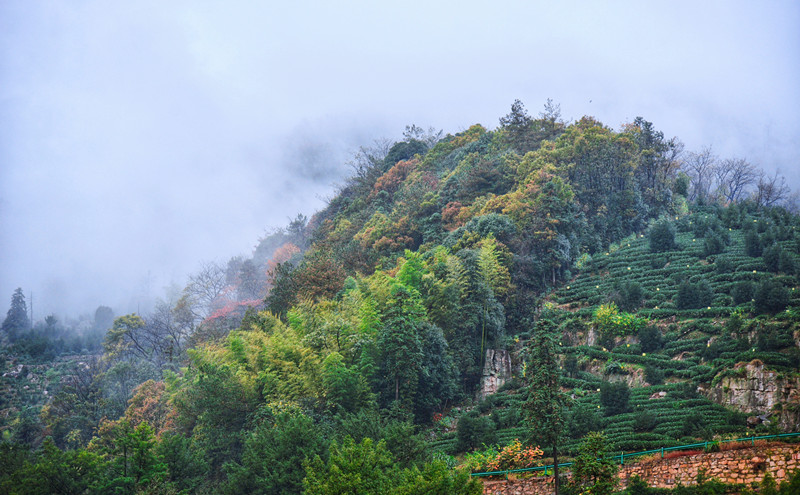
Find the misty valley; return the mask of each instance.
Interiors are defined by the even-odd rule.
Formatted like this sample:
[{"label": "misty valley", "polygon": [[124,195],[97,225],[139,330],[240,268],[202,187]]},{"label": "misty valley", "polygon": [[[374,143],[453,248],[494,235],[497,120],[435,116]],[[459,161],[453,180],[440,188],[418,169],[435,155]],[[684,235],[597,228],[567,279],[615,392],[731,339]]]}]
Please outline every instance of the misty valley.
[{"label": "misty valley", "polygon": [[[199,265],[182,286],[142,312],[120,312],[103,301],[81,318],[31,314],[30,293],[23,287],[12,293],[0,337],[0,493],[17,494],[293,494],[503,494],[507,483],[543,480],[560,493],[800,493],[800,473],[763,474],[757,483],[736,483],[699,475],[692,485],[656,488],[646,477],[622,480],[617,473],[628,462],[660,462],[671,449],[694,444],[693,456],[752,446],[796,446],[800,435],[741,443],[738,439],[800,433],[800,222],[798,197],[780,173],[766,172],[744,157],[717,156],[710,147],[690,151],[641,116],[615,129],[590,116],[567,122],[552,99],[533,117],[518,99],[495,127],[476,124],[454,133],[408,125],[401,139],[362,146],[350,159],[350,173],[322,209],[309,217],[300,214],[260,238],[251,254]],[[625,462],[626,454],[651,453]]]}]

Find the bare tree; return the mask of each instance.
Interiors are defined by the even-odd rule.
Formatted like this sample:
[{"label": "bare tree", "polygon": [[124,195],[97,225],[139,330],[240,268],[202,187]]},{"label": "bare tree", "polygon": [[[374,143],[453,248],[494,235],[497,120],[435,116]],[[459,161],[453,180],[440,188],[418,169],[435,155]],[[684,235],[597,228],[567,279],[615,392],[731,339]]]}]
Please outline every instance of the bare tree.
[{"label": "bare tree", "polygon": [[432,147],[443,137],[443,130],[438,130],[433,127],[429,127],[427,131],[420,127],[413,124],[411,125],[407,125],[403,133],[403,137],[405,141],[416,140],[423,142],[429,150]]},{"label": "bare tree", "polygon": [[182,321],[178,312],[168,304],[160,301],[156,306],[152,314],[148,316],[144,330],[148,335],[155,351],[156,365],[160,369],[165,365],[174,367],[183,360],[186,342],[193,329],[193,324]]},{"label": "bare tree", "polygon": [[204,262],[199,272],[190,276],[188,284],[184,290],[184,293],[187,297],[189,306],[194,314],[201,319],[205,318],[220,306],[220,301],[222,297],[228,290],[228,284],[226,278],[226,269],[214,262]]},{"label": "bare tree", "polygon": [[353,177],[350,179],[357,184],[364,182],[369,182],[371,178],[375,175],[376,169],[380,170],[387,155],[392,145],[391,140],[384,138],[375,140],[372,146],[367,147],[361,146],[350,161],[347,163],[353,172]]},{"label": "bare tree", "polygon": [[717,195],[727,202],[735,202],[742,199],[751,185],[755,184],[759,176],[758,171],[754,165],[750,164],[747,160],[740,158],[733,158],[731,159],[726,159],[718,163],[714,171],[717,187]]},{"label": "bare tree", "polygon": [[701,199],[705,199],[709,196],[714,176],[714,171],[716,166],[717,158],[712,152],[710,147],[705,147],[698,153],[689,153],[687,158],[684,162],[683,167],[690,180],[689,200],[693,201]]},{"label": "bare tree", "polygon": [[761,171],[756,186],[756,190],[753,196],[754,201],[760,206],[768,207],[777,205],[784,201],[788,200],[790,196],[790,188],[786,183],[786,179],[776,171],[773,176],[769,176],[763,171]]}]

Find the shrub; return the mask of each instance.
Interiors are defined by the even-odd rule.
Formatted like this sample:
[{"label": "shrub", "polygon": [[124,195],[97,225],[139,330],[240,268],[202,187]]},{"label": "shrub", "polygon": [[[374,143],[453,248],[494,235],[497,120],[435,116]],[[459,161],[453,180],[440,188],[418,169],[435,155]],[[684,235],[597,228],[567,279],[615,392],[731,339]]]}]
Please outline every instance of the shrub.
[{"label": "shrub", "polygon": [[632,427],[635,432],[648,432],[653,430],[657,424],[657,418],[655,414],[649,411],[644,410],[640,412],[635,415]]},{"label": "shrub", "polygon": [[490,447],[467,454],[464,459],[462,466],[471,471],[500,471],[529,468],[539,465],[543,451],[538,447],[524,446],[517,438],[504,447],[498,450],[497,447]]},{"label": "shrub", "polygon": [[773,279],[769,279],[760,283],[755,291],[754,300],[754,304],[755,310],[759,313],[774,313],[785,309],[789,302],[790,295],[788,290],[779,282]]},{"label": "shrub", "polygon": [[677,245],[675,241],[675,229],[671,222],[665,219],[662,219],[656,223],[650,231],[649,240],[650,252],[663,252],[673,250],[677,248]]},{"label": "shrub", "polygon": [[660,350],[663,346],[663,338],[660,330],[654,325],[649,325],[638,331],[638,336],[642,351],[647,353]]},{"label": "shrub", "polygon": [[616,304],[612,302],[613,303],[600,305],[593,313],[593,322],[603,337],[612,336],[622,336],[634,334],[646,325],[646,320],[627,313],[620,313]]},{"label": "shrub", "polygon": [[608,452],[610,448],[609,442],[603,433],[593,432],[586,436],[572,465],[572,478],[569,483],[569,489],[576,493],[589,493],[597,495],[609,495],[613,493],[619,481],[617,477],[618,466],[611,458]]},{"label": "shrub", "polygon": [[682,436],[701,436],[706,433],[705,430],[705,421],[702,414],[698,412],[693,412],[685,417],[682,422],[681,433]]},{"label": "shrub", "polygon": [[605,381],[601,383],[600,392],[600,400],[601,404],[604,408],[605,414],[609,416],[627,412],[630,395],[630,390],[626,382],[611,382]]},{"label": "shrub", "polygon": [[725,243],[721,236],[715,233],[712,233],[706,237],[704,245],[704,257],[707,257],[711,255],[718,254],[723,252],[725,248]]},{"label": "shrub", "polygon": [[735,267],[733,263],[730,258],[726,257],[718,257],[714,263],[715,273],[720,274],[730,273],[734,271]]},{"label": "shrub", "polygon": [[734,284],[731,290],[730,294],[733,299],[733,302],[737,305],[747,302],[753,299],[755,288],[753,283],[749,281],[742,281]]},{"label": "shrub", "polygon": [[664,371],[654,366],[645,366],[645,378],[647,382],[651,385],[658,385],[664,382]]},{"label": "shrub", "polygon": [[680,309],[697,309],[710,306],[713,300],[713,290],[708,282],[704,280],[694,283],[684,280],[679,286],[676,301],[676,306]]},{"label": "shrub", "polygon": [[782,251],[780,255],[779,266],[779,271],[788,275],[791,275],[795,273],[795,264],[793,255],[787,251]]},{"label": "shrub", "polygon": [[636,309],[641,305],[643,297],[641,286],[635,282],[626,281],[619,285],[612,297],[612,301],[621,309],[624,311],[632,311]]},{"label": "shrub", "polygon": [[763,250],[763,257],[766,268],[767,271],[775,273],[779,270],[780,260],[781,255],[782,251],[780,247],[776,244],[772,244],[772,245]]},{"label": "shrub", "polygon": [[457,439],[456,450],[462,452],[470,451],[482,445],[490,445],[496,443],[496,425],[489,417],[472,414],[467,414],[460,418],[458,424],[456,434]]},{"label": "shrub", "polygon": [[762,252],[762,247],[761,242],[758,235],[756,231],[752,229],[748,229],[745,235],[744,239],[745,251],[748,256],[753,257],[757,257],[761,256]]},{"label": "shrub", "polygon": [[575,438],[580,438],[592,431],[596,431],[601,428],[600,419],[597,414],[597,409],[592,405],[580,403],[576,403],[570,413],[568,425],[568,429],[570,437]]}]

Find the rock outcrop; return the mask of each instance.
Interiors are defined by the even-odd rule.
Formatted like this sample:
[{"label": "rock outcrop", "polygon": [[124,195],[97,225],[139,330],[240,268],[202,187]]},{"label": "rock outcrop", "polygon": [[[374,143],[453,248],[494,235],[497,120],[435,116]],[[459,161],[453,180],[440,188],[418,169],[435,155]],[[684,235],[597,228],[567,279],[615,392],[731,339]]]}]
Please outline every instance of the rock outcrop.
[{"label": "rock outcrop", "polygon": [[800,426],[800,378],[765,368],[762,362],[758,359],[746,364],[740,363],[734,370],[735,374],[723,377],[716,385],[705,390],[707,397],[715,402],[724,406],[733,408],[744,413],[756,415],[771,415],[770,420],[778,421],[778,426],[785,431],[797,431]]},{"label": "rock outcrop", "polygon": [[480,390],[478,394],[479,398],[484,398],[495,393],[501,386],[512,378],[512,370],[511,357],[508,351],[502,350],[488,349],[486,352],[486,357],[481,380]]}]

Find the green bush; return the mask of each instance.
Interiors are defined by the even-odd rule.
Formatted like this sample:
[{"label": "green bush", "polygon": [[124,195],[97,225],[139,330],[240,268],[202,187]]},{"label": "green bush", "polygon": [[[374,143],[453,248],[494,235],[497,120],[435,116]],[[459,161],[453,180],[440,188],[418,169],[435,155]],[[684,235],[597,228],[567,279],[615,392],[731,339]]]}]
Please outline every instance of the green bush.
[{"label": "green bush", "polygon": [[460,452],[468,452],[484,445],[490,445],[495,444],[497,440],[495,423],[488,417],[475,414],[467,414],[460,418],[458,424],[456,434],[457,441],[456,446],[456,450]]},{"label": "green bush", "polygon": [[638,336],[642,351],[646,353],[654,352],[660,350],[663,346],[663,338],[660,329],[654,325],[648,325],[639,331]]},{"label": "green bush", "polygon": [[749,281],[741,281],[733,284],[730,294],[733,299],[734,304],[738,305],[750,301],[754,297],[755,287],[753,283]]},{"label": "green bush", "polygon": [[651,230],[649,236],[649,244],[651,252],[664,252],[674,250],[678,247],[675,241],[675,229],[671,222],[665,219],[662,219],[655,224]]},{"label": "green bush", "polygon": [[725,248],[725,243],[722,237],[715,233],[710,233],[706,238],[704,244],[704,258],[713,255],[718,254],[723,252]]},{"label": "green bush", "polygon": [[707,280],[702,280],[696,283],[689,282],[688,280],[683,280],[679,286],[676,301],[676,306],[680,309],[697,309],[710,306],[713,300],[714,295],[712,287]]},{"label": "green bush", "polygon": [[658,385],[664,382],[664,371],[656,367],[652,366],[645,366],[645,378],[647,382],[651,385]]},{"label": "green bush", "polygon": [[611,298],[611,299],[622,311],[633,311],[641,306],[643,298],[643,295],[641,285],[635,282],[627,281],[618,285]]},{"label": "green bush", "polygon": [[758,285],[755,291],[754,300],[754,307],[757,313],[773,313],[784,310],[789,302],[790,296],[789,291],[779,282],[773,279],[767,279]]},{"label": "green bush", "polygon": [[788,275],[793,275],[795,272],[795,263],[793,255],[787,251],[782,251],[780,255],[779,266],[779,271]]},{"label": "green bush", "polygon": [[753,257],[758,257],[762,255],[762,248],[761,241],[756,231],[752,229],[748,229],[745,234],[744,240],[745,252],[748,256]]},{"label": "green bush", "polygon": [[600,392],[600,401],[604,409],[606,416],[610,416],[623,413],[628,411],[628,407],[630,396],[630,390],[626,382],[611,382],[605,381],[601,383]]},{"label": "green bush", "polygon": [[766,268],[766,270],[774,273],[779,271],[780,259],[782,252],[781,248],[776,244],[772,244],[772,245],[763,250],[763,257]]},{"label": "green bush", "polygon": [[639,412],[635,415],[632,427],[635,432],[650,432],[656,427],[657,423],[657,417],[653,412],[645,410]]},{"label": "green bush", "polygon": [[728,257],[718,257],[715,262],[714,265],[715,272],[718,274],[724,274],[733,272],[735,270],[735,266],[732,260]]}]

